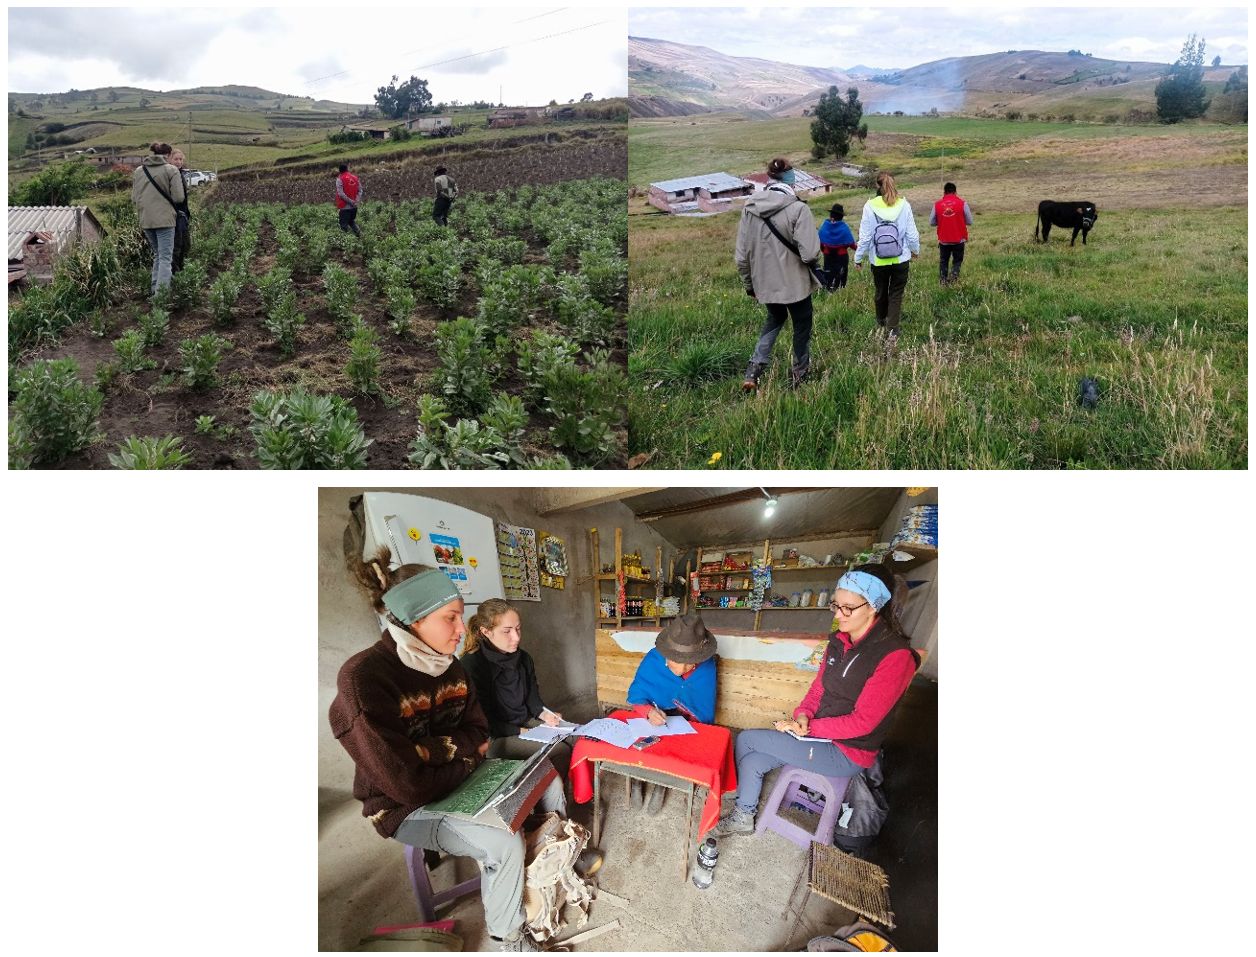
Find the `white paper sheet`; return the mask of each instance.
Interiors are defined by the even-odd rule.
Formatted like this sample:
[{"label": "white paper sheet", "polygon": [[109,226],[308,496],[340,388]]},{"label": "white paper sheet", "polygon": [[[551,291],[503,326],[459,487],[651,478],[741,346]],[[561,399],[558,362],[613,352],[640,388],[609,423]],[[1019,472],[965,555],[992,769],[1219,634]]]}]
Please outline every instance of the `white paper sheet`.
[{"label": "white paper sheet", "polygon": [[577,729],[574,733],[598,739],[619,747],[627,748],[641,736],[630,729],[627,723],[616,719],[600,718],[589,722]]},{"label": "white paper sheet", "polygon": [[554,728],[544,724],[521,733],[518,737],[523,740],[546,743],[560,739],[578,730],[578,726],[570,722],[562,721]]},{"label": "white paper sheet", "polygon": [[652,725],[646,718],[632,718],[627,721],[627,726],[640,737],[680,735],[697,733],[691,724],[682,716],[668,716],[665,725],[661,726]]}]

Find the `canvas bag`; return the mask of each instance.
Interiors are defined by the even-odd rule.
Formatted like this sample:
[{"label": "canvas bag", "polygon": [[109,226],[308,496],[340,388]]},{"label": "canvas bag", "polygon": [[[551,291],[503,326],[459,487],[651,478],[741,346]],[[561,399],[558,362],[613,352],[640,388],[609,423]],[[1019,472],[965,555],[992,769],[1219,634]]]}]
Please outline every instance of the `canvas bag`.
[{"label": "canvas bag", "polygon": [[549,812],[538,827],[526,835],[526,854],[524,902],[526,912],[531,914],[538,905],[540,910],[527,920],[524,926],[532,940],[541,943],[556,937],[568,925],[562,913],[566,904],[574,906],[581,912],[575,927],[580,929],[587,923],[589,905],[593,897],[592,888],[574,871],[574,864],[589,840],[589,831],[580,825],[560,817],[556,812]]},{"label": "canvas bag", "polygon": [[[852,851],[869,846],[875,839],[888,816],[889,806],[881,787],[883,779],[879,754],[874,764],[850,780],[843,801],[843,811],[834,830],[834,845],[844,851]],[[849,817],[845,812],[846,805],[852,809]]]}]

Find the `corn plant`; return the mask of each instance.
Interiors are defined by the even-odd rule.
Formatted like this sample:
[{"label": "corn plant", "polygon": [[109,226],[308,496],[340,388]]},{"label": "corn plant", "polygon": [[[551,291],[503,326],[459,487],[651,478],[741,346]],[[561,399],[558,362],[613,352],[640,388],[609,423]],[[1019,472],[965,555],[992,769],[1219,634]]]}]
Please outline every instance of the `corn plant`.
[{"label": "corn plant", "polygon": [[192,339],[186,339],[181,342],[179,348],[185,384],[192,389],[203,389],[213,386],[217,380],[217,369],[225,350],[231,346],[229,340],[211,333]]},{"label": "corn plant", "polygon": [[216,324],[220,326],[231,325],[234,320],[234,307],[243,288],[244,281],[240,274],[231,269],[220,274],[209,287],[209,305]]},{"label": "corn plant", "polygon": [[288,357],[295,355],[297,333],[306,321],[305,315],[297,310],[295,291],[288,290],[267,314],[263,322],[266,329],[274,335],[283,356]]},{"label": "corn plant", "polygon": [[109,453],[108,458],[115,469],[181,469],[192,460],[182,447],[182,440],[174,436],[159,438],[131,436],[121,443],[118,454]]},{"label": "corn plant", "polygon": [[377,344],[379,335],[370,327],[364,323],[358,327],[349,344],[350,355],[346,368],[346,374],[356,390],[365,395],[377,394],[380,390],[379,380],[381,351]]},{"label": "corn plant", "polygon": [[357,302],[359,294],[357,279],[350,271],[335,263],[328,263],[323,270],[323,282],[326,295],[327,308],[340,334],[346,337],[352,333],[353,309]]},{"label": "corn plant", "polygon": [[24,437],[23,443],[32,464],[55,464],[90,444],[98,435],[97,424],[104,396],[96,389],[83,384],[78,377],[78,365],[71,359],[54,360],[38,360],[18,371],[13,387],[16,393],[11,402],[12,415]]},{"label": "corn plant", "polygon": [[349,403],[337,396],[319,396],[297,389],[287,393],[261,392],[255,396],[250,406],[252,421],[250,428],[257,442],[257,456],[262,469],[360,469],[366,467],[366,450],[372,440],[366,439],[358,424],[357,413]]},{"label": "corn plant", "polygon": [[145,342],[143,334],[137,329],[132,329],[121,337],[113,341],[112,345],[118,358],[118,368],[121,373],[130,374],[155,366],[155,362],[144,357]]},{"label": "corn plant", "polygon": [[114,243],[102,242],[91,245],[80,244],[59,263],[59,272],[83,301],[92,308],[99,308],[109,305],[117,294],[122,269]]},{"label": "corn plant", "polygon": [[482,328],[473,320],[464,317],[439,325],[436,334],[437,342],[436,351],[443,375],[442,390],[451,409],[458,414],[478,414],[488,403],[493,382],[491,350],[485,342]]},{"label": "corn plant", "polygon": [[200,305],[204,298],[205,288],[208,278],[208,269],[205,263],[199,259],[185,261],[183,268],[172,277],[171,288],[172,303],[174,307],[183,310],[194,308]]},{"label": "corn plant", "polygon": [[169,326],[170,316],[168,311],[153,306],[148,312],[138,318],[139,330],[143,338],[143,342],[146,347],[156,347],[162,343]]}]

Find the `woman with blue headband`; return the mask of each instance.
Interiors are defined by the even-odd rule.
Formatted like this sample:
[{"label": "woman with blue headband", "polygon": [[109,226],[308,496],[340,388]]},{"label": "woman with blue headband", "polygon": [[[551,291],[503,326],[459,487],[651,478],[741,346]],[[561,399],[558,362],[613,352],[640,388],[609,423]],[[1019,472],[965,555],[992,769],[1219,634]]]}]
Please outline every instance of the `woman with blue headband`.
[{"label": "woman with blue headband", "polygon": [[[524,842],[522,834],[428,811],[423,807],[451,793],[483,760],[489,745],[489,726],[471,681],[453,653],[465,631],[463,598],[443,571],[412,563],[389,570],[389,553],[385,546],[371,562],[350,561],[355,576],[371,597],[374,610],[385,619],[385,629],[378,642],[350,658],[341,668],[329,716],[334,735],[354,759],[353,793],[379,834],[413,846],[477,859],[482,872],[481,889],[488,932],[507,950],[536,950],[523,932]],[[537,806],[545,812],[562,806],[562,783],[556,779]]]},{"label": "woman with blue headband", "polygon": [[[742,730],[735,744],[738,784],[735,807],[711,832],[716,836],[752,833],[764,775],[783,765],[804,768],[826,777],[852,777],[874,764],[897,707],[920,662],[904,632],[898,615],[908,590],[904,581],[880,565],[862,565],[838,579],[830,606],[839,625],[831,635],[817,675],[791,720],[775,722],[775,729]],[[801,741],[788,733],[822,740]]]}]

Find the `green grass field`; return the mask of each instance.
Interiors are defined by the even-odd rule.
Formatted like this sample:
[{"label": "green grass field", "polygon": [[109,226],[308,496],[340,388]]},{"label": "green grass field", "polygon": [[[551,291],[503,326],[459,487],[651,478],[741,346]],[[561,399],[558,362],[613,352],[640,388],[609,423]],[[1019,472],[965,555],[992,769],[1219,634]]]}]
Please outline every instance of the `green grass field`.
[{"label": "green grass field", "polygon": [[[743,398],[739,383],[763,319],[763,308],[743,294],[732,259],[738,214],[697,219],[666,216],[634,200],[630,207],[630,402],[630,452],[652,454],[651,468],[707,467],[753,468],[1242,468],[1247,464],[1247,246],[1245,129],[1094,128],[1102,137],[1065,124],[1010,142],[1000,132],[1031,124],[894,118],[901,127],[878,138],[882,155],[908,158],[930,150],[918,124],[937,123],[942,137],[970,145],[960,189],[976,212],[961,286],[938,287],[936,239],[927,225],[929,205],[940,192],[929,155],[900,175],[922,233],[922,256],[912,266],[899,349],[887,360],[875,333],[870,275],[853,271],[845,291],[817,294],[812,379],[798,392],[788,390],[789,331],[778,340],[771,370],[757,397]],[[1070,247],[1057,230],[1048,246],[1033,242],[1036,199],[1084,195],[1099,204],[1100,218],[1087,246]],[[837,197],[855,227],[868,192],[846,190],[810,201],[818,221]],[[639,129],[629,143],[632,175],[662,155],[648,137],[644,160]],[[1094,376],[1102,386],[1099,407],[1084,411],[1076,400],[1081,377]],[[672,175],[705,170],[709,136],[694,150],[700,157]],[[1171,151],[1148,150],[1146,136],[1173,137]],[[737,124],[742,140],[781,132]],[[1183,183],[1202,184],[1184,195]]]}]

